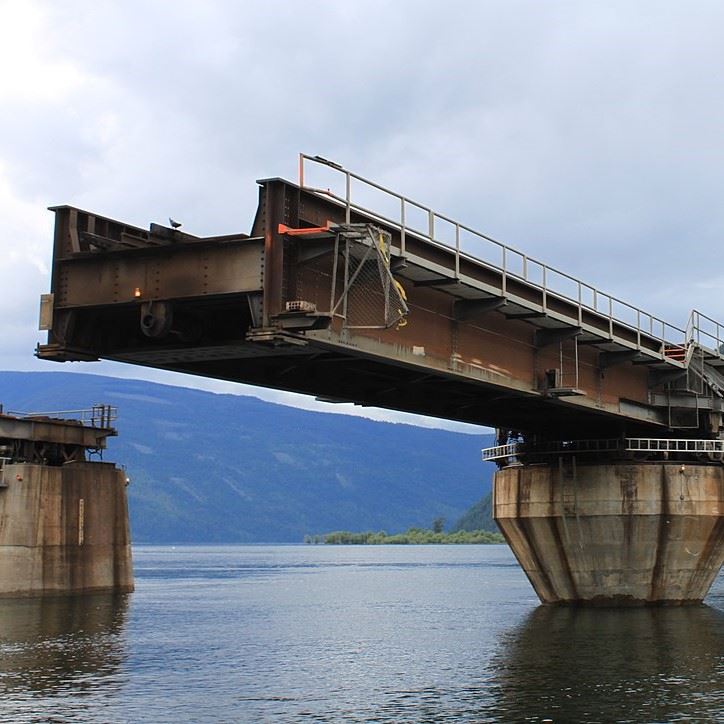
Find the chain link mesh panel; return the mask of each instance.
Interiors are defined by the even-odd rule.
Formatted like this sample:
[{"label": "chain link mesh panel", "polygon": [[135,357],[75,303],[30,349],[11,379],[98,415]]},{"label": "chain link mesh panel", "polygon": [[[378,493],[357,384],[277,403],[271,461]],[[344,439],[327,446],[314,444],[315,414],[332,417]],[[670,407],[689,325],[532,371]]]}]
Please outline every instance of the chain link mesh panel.
[{"label": "chain link mesh panel", "polygon": [[404,323],[408,311],[404,290],[394,278],[390,270],[390,234],[374,226],[366,225],[358,229],[352,227],[339,233],[339,250],[344,258],[343,267],[342,292],[335,304],[335,313],[344,318],[346,328],[387,328]]}]

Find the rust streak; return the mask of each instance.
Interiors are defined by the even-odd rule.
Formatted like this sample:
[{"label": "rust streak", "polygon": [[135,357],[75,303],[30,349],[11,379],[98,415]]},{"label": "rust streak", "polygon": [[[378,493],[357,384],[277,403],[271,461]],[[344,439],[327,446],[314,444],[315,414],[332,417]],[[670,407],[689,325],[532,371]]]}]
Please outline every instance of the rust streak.
[{"label": "rust streak", "polygon": [[666,550],[668,538],[670,514],[669,501],[669,490],[666,465],[661,465],[661,511],[659,519],[659,527],[657,539],[655,564],[653,568],[651,581],[650,594],[649,598],[652,602],[657,600],[661,596],[660,587],[661,579],[665,565]]},{"label": "rust streak", "polygon": [[561,565],[561,568],[567,577],[573,600],[580,600],[579,594],[566,552],[566,547],[563,542],[560,529],[562,522],[561,517],[555,518],[550,517],[549,521],[551,532],[555,542]]}]

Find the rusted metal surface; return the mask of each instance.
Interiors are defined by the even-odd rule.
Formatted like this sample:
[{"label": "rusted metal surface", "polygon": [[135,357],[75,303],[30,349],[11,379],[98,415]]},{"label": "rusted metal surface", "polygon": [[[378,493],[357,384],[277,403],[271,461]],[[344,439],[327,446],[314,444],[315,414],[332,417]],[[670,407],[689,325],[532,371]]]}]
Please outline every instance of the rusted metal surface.
[{"label": "rusted metal surface", "polygon": [[57,418],[48,414],[17,415],[9,414],[0,414],[0,458],[4,458],[7,462],[26,462],[56,465],[85,460],[86,451],[102,451],[106,446],[107,438],[117,434],[111,423],[115,416],[115,409],[104,405],[85,411],[76,411],[80,413],[89,413],[85,417],[78,413],[74,419]]},{"label": "rusted metal surface", "polygon": [[187,246],[176,249],[155,250],[156,253],[115,254],[115,260],[108,256],[78,257],[68,261],[61,266],[59,292],[54,301],[57,309],[82,307],[88,305],[133,303],[139,299],[163,300],[261,291],[262,285],[261,274],[262,246],[245,241],[204,248]]},{"label": "rusted metal surface", "polygon": [[[669,353],[661,338],[498,268],[441,245],[419,233],[341,204],[332,198],[280,179],[261,180],[259,204],[250,235],[199,238],[154,225],[147,231],[67,207],[57,207],[51,295],[43,304],[43,325],[49,328],[48,343],[38,348],[39,357],[56,361],[106,358],[342,400],[516,430],[541,431],[556,437],[657,436],[672,428],[679,436],[718,437],[721,430],[721,395],[708,383],[695,391],[688,374],[697,344],[685,346],[685,355]],[[390,239],[385,263],[408,308],[396,324],[354,324],[354,305],[366,304],[369,310],[389,308],[389,286],[375,286],[373,273],[350,281],[349,237],[359,225],[376,229]],[[717,365],[715,358],[701,354],[701,364]]]},{"label": "rusted metal surface", "polygon": [[[85,226],[94,218],[91,214],[62,207],[56,210],[56,243],[52,302],[55,309],[122,304],[134,304],[148,300],[183,299],[195,297],[258,292],[262,291],[262,240],[242,235],[201,239],[173,230],[171,240],[161,234],[164,228],[156,226],[156,235],[106,220],[107,233],[120,239],[106,238],[96,233],[89,237],[88,231],[79,231],[79,219],[86,219]],[[48,326],[51,318],[45,300],[43,326]],[[129,238],[136,240],[132,246],[126,242]],[[98,220],[92,228],[99,228]],[[81,241],[68,242],[75,238]]]}]

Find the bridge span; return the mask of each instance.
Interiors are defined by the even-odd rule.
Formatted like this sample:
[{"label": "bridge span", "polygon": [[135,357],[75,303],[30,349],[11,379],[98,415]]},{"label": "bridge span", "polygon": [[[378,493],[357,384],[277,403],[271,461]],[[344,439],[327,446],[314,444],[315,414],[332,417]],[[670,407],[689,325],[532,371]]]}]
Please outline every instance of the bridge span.
[{"label": "bridge span", "polygon": [[[149,231],[66,206],[53,207],[56,217],[51,293],[44,298],[42,326],[49,331],[48,343],[37,348],[39,358],[58,361],[102,358],[306,393],[334,401],[348,401],[497,427],[564,437],[669,436],[717,437],[722,427],[720,402],[724,385],[724,326],[695,311],[684,330],[394,193],[387,192],[347,171],[327,166],[342,178],[347,191],[342,197],[330,191],[276,179],[259,181],[259,206],[249,234],[202,238],[152,223]],[[356,184],[392,200],[399,211],[396,219],[368,210],[355,201]],[[424,230],[410,220],[414,210],[424,217]]]},{"label": "bridge span", "polygon": [[[724,377],[724,326],[695,310],[682,329],[427,207],[322,158],[301,155],[297,182],[274,178],[259,181],[259,204],[249,232],[201,238],[158,223],[144,229],[68,206],[56,206],[51,289],[41,302],[41,329],[48,330],[48,341],[36,349],[38,358],[55,361],[107,359],[315,395],[321,399],[394,409],[499,428],[499,447],[486,453],[502,467],[496,487],[496,518],[543,600],[700,600],[720,566],[724,551],[722,458]],[[676,534],[701,548],[695,561],[675,550],[661,531],[684,501]],[[608,500],[614,489],[618,508],[603,515],[592,511],[599,492]],[[678,494],[687,463],[701,474]],[[620,553],[598,550],[611,535],[620,543]],[[580,478],[586,465],[597,468],[588,475],[588,485]],[[657,559],[644,550],[652,538]],[[610,530],[599,527],[610,516]]]}]

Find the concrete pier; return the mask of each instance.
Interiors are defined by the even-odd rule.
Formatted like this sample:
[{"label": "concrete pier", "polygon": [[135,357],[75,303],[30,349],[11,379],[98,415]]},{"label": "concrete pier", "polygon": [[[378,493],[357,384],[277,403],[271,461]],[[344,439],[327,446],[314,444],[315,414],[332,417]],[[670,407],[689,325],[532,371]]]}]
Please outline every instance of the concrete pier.
[{"label": "concrete pier", "polygon": [[105,446],[105,437],[115,432],[110,428],[69,420],[0,415],[0,451],[3,455],[0,473],[0,597],[38,596],[100,592],[128,592],[133,590],[133,583],[125,474],[111,463],[86,461],[86,448],[97,450]]},{"label": "concrete pier", "polygon": [[558,464],[509,465],[496,472],[494,487],[494,517],[542,602],[607,605],[684,604],[700,602],[706,595],[724,560],[724,467],[720,464],[691,464],[664,462],[636,462],[578,465],[562,461]]}]

